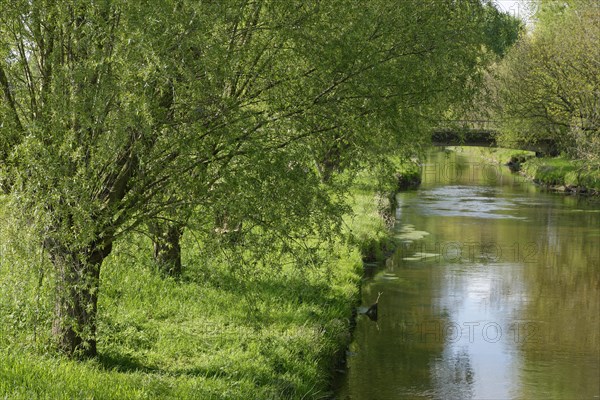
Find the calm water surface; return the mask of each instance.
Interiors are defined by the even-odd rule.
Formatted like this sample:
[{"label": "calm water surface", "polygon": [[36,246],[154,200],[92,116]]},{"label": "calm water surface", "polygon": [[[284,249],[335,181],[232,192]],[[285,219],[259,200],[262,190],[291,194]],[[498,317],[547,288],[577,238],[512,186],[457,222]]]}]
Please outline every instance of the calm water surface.
[{"label": "calm water surface", "polygon": [[542,192],[504,168],[482,165],[476,160],[452,153],[433,151],[423,169],[423,183],[419,190],[400,194],[395,235],[401,244],[398,251],[363,284],[363,304],[368,307],[382,291],[377,323],[359,314],[354,340],[348,352],[348,368],[337,399],[600,399],[600,204],[597,200]]}]

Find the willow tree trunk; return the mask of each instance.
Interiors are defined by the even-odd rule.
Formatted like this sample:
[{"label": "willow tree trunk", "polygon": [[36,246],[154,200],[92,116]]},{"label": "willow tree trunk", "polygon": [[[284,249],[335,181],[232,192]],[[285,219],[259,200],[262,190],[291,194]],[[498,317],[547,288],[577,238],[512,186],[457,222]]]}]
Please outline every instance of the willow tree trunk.
[{"label": "willow tree trunk", "polygon": [[154,259],[159,269],[164,275],[177,278],[182,274],[181,251],[181,246],[180,241],[184,230],[183,225],[175,222],[164,222],[149,224],[149,228],[152,236],[153,244],[153,250]]},{"label": "willow tree trunk", "polygon": [[103,261],[110,253],[112,248],[111,244],[106,245],[92,244],[82,250],[72,251],[55,244],[55,245],[48,247],[52,262],[55,268],[57,281],[55,307],[55,317],[53,323],[52,332],[59,350],[70,356],[81,358],[94,357],[97,353],[96,339],[97,323],[97,307],[100,278],[100,268]]}]

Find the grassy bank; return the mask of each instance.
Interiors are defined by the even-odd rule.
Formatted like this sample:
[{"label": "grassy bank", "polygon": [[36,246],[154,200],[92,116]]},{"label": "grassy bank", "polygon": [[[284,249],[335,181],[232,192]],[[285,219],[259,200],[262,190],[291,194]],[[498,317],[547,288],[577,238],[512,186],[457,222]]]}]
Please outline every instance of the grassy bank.
[{"label": "grassy bank", "polygon": [[588,169],[576,161],[571,160],[561,157],[549,158],[533,159],[524,164],[522,168],[522,173],[535,182],[559,191],[600,194],[600,170],[596,169]]},{"label": "grassy bank", "polygon": [[562,157],[552,157],[536,158],[533,152],[522,150],[500,148],[466,147],[448,147],[452,150],[481,157],[489,162],[508,165],[517,170],[531,181],[555,191],[600,194],[600,170],[587,168],[587,166],[578,161]]},{"label": "grassy bank", "polygon": [[72,361],[50,352],[52,307],[52,270],[43,254],[28,240],[26,231],[14,225],[0,207],[0,375],[0,398],[19,399],[269,399],[328,398],[333,368],[349,341],[352,311],[357,302],[363,258],[380,257],[388,243],[386,223],[380,212],[388,206],[385,196],[376,196],[375,186],[367,176],[361,178],[352,193],[353,214],[346,217],[346,237],[321,250],[319,266],[290,262],[275,271],[264,265],[244,266],[223,256],[208,257],[192,234],[183,236],[185,274],[180,282],[161,277],[154,267],[150,252],[151,242],[142,234],[132,234],[120,241],[103,266],[99,308],[99,358],[84,362]]}]

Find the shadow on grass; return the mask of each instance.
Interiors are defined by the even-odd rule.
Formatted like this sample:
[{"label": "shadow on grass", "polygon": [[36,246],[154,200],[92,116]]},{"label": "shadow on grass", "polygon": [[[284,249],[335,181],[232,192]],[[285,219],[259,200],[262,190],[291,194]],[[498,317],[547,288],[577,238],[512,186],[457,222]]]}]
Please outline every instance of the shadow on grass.
[{"label": "shadow on grass", "polygon": [[139,372],[152,373],[160,373],[161,371],[156,367],[145,365],[135,358],[124,354],[106,353],[100,353],[97,358],[99,364],[105,369],[125,373]]},{"label": "shadow on grass", "polygon": [[[97,358],[98,363],[105,369],[110,371],[114,371],[122,373],[143,373],[162,374],[167,373],[166,371],[153,366],[146,365],[135,358],[125,354],[111,353],[100,353]],[[205,371],[190,369],[191,370],[169,371],[169,375],[177,376],[186,375],[208,375]]]},{"label": "shadow on grass", "polygon": [[168,374],[169,376],[176,377],[186,376],[191,377],[217,378],[222,379],[235,377],[236,375],[219,368],[199,367],[200,366],[171,370],[167,371],[156,367],[145,365],[134,358],[127,355],[114,354],[99,354],[97,360],[101,367],[107,370],[122,373],[146,373],[160,375]]}]

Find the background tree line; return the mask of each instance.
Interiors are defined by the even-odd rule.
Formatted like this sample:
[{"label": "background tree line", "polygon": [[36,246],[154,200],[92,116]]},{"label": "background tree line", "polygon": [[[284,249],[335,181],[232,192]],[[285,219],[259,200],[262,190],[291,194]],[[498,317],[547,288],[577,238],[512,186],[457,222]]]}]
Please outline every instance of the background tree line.
[{"label": "background tree line", "polygon": [[175,1],[88,1],[1,0],[0,23],[0,182],[11,210],[36,233],[36,241],[53,267],[50,278],[55,291],[52,331],[57,347],[68,355],[95,356],[97,305],[102,265],[116,241],[132,230],[141,230],[153,238],[156,263],[165,275],[181,274],[180,239],[186,228],[212,248],[224,249],[253,262],[277,263],[276,254],[314,254],[312,247],[335,237],[348,210],[345,196],[355,174],[363,168],[385,166],[390,153],[410,158],[427,143],[430,121],[438,121],[450,107],[464,103],[475,92],[486,64],[503,52],[511,39],[497,39],[497,31],[512,32],[514,21],[505,19],[495,8],[475,0],[328,2],[229,0],[215,2]]},{"label": "background tree line", "polygon": [[511,146],[524,146],[528,144],[545,143],[549,153],[555,155],[562,153],[573,158],[583,160],[586,168],[598,169],[600,164],[600,9],[596,0],[571,0],[565,1],[541,0],[536,3],[535,24],[530,32],[523,31],[515,46],[509,50],[505,58],[496,65],[488,82],[496,119],[501,121],[500,143]]}]

